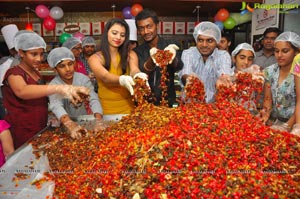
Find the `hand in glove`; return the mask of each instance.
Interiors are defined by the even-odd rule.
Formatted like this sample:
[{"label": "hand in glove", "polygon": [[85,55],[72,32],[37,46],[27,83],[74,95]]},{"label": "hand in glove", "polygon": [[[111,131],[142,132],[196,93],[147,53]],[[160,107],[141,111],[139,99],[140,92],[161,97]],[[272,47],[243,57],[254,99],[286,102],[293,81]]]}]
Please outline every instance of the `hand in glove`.
[{"label": "hand in glove", "polygon": [[270,128],[274,130],[277,130],[283,132],[289,132],[290,129],[287,123],[282,122],[278,120],[276,120]]},{"label": "hand in glove", "polygon": [[242,70],[242,72],[251,73],[252,75],[252,79],[262,81],[260,82],[264,82],[264,73],[260,70],[260,66],[259,66],[255,64],[247,68]]},{"label": "hand in glove", "polygon": [[267,110],[267,108],[265,108],[261,110],[260,111],[257,115],[257,116],[262,123],[266,124],[266,123],[268,120],[270,116],[270,111]]},{"label": "hand in glove", "polygon": [[294,124],[293,128],[291,132],[291,134],[293,134],[300,137],[300,124]]},{"label": "hand in glove", "polygon": [[174,44],[171,44],[167,46],[164,50],[165,51],[170,51],[172,54],[172,56],[169,62],[170,65],[173,61],[176,55],[176,50],[179,50],[179,47],[178,46]]},{"label": "hand in glove", "polygon": [[135,85],[135,84],[132,77],[127,75],[122,75],[119,77],[119,81],[120,85],[126,87],[129,91],[132,96],[134,94],[133,85]]},{"label": "hand in glove", "polygon": [[190,73],[186,79],[186,83],[185,86],[189,85],[189,83],[190,85],[192,81],[190,81],[194,78],[196,78],[200,79],[197,74],[193,73],[191,75]]},{"label": "hand in glove", "polygon": [[63,124],[66,128],[68,133],[70,133],[70,136],[74,139],[80,139],[82,137],[82,133],[87,133],[87,130],[85,129],[75,122],[71,120],[69,120],[63,123]]},{"label": "hand in glove", "polygon": [[103,119],[96,119],[94,129],[95,132],[104,131],[109,125],[106,123],[105,122]]},{"label": "hand in glove", "polygon": [[230,75],[226,74],[222,74],[218,79],[216,82],[216,87],[218,87],[222,85],[227,86],[225,87],[229,87],[233,85],[233,79]]},{"label": "hand in glove", "polygon": [[89,94],[90,90],[88,88],[81,86],[63,85],[55,85],[56,92],[70,100],[72,104],[73,103],[75,105],[78,103],[83,101],[82,96],[81,98],[80,94],[87,96],[89,96]]},{"label": "hand in glove", "polygon": [[133,78],[133,79],[137,78],[144,79],[142,80],[146,81],[146,85],[150,88],[148,81],[148,75],[147,74],[142,72],[139,72],[135,74]]},{"label": "hand in glove", "polygon": [[157,63],[155,59],[155,54],[157,53],[158,49],[156,47],[152,47],[150,50],[150,56],[155,64],[156,66],[157,64]]}]

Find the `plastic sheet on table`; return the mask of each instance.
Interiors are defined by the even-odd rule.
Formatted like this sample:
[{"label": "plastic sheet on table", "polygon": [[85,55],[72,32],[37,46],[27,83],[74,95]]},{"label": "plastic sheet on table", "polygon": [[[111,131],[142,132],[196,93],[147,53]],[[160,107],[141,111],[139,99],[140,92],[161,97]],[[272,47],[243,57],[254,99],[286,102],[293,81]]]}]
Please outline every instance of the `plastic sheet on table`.
[{"label": "plastic sheet on table", "polygon": [[[9,158],[5,164],[0,168],[0,198],[11,199],[27,199],[25,198],[34,199],[38,199],[47,197],[52,198],[54,191],[55,183],[52,181],[46,181],[41,183],[41,187],[37,188],[37,186],[32,184],[36,181],[44,177],[44,172],[49,172],[50,168],[48,159],[46,155],[42,155],[37,159],[33,153],[33,149],[31,144],[29,144]],[[20,174],[25,176],[24,179],[18,179],[15,174]]]}]

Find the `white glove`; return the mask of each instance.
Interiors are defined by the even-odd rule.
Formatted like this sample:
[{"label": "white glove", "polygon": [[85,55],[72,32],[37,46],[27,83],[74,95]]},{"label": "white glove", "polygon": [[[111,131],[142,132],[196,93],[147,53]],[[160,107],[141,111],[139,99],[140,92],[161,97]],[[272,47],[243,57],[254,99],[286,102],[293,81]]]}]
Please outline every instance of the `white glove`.
[{"label": "white glove", "polygon": [[194,78],[196,78],[200,79],[197,74],[193,73],[191,73],[191,75],[190,73],[186,79],[186,83],[185,86],[186,86],[192,83],[192,81],[190,81]]},{"label": "white glove", "polygon": [[122,75],[119,77],[119,81],[120,85],[126,87],[129,91],[132,96],[134,94],[133,85],[135,85],[135,84],[132,77],[127,75]]},{"label": "white glove", "polygon": [[143,79],[144,80],[148,80],[148,75],[147,74],[142,72],[139,72],[135,74],[133,78],[134,79],[138,77],[139,78]]},{"label": "white glove", "polygon": [[217,88],[221,86],[222,85],[227,86],[225,87],[229,87],[233,85],[233,77],[229,76],[231,75],[226,74],[222,74],[217,80],[216,82],[216,86]]},{"label": "white glove", "polygon": [[65,85],[54,85],[57,92],[58,93],[64,97],[65,97],[71,101],[74,105],[78,104],[78,103],[83,101],[82,96],[80,96],[80,94],[85,96],[89,96],[90,90],[86,87],[81,86]]},{"label": "white glove", "polygon": [[289,132],[290,129],[287,123],[282,122],[278,120],[276,120],[270,128],[274,130],[277,130],[283,132]]},{"label": "white glove", "polygon": [[82,137],[82,133],[87,133],[87,130],[85,129],[75,122],[71,120],[69,120],[63,123],[63,124],[66,128],[67,131],[73,139],[80,139]]},{"label": "white glove", "polygon": [[263,84],[264,80],[264,74],[261,70],[261,67],[255,64],[247,68],[242,70],[242,72],[251,73],[252,75],[252,79],[261,81]]},{"label": "white glove", "polygon": [[104,131],[108,126],[107,122],[106,124],[105,121],[102,119],[96,119],[95,122],[94,131],[97,132]]},{"label": "white glove", "polygon": [[293,134],[300,137],[300,124],[294,124],[293,128],[291,132],[291,134]]},{"label": "white glove", "polygon": [[155,64],[156,66],[157,64],[157,63],[155,59],[155,54],[157,53],[158,49],[156,47],[152,47],[150,50],[150,55],[152,59]]},{"label": "white glove", "polygon": [[176,55],[176,50],[179,50],[179,47],[178,46],[174,44],[171,44],[167,46],[164,50],[165,51],[170,51],[172,54],[172,56],[169,62],[170,65],[173,61]]},{"label": "white glove", "polygon": [[139,72],[135,74],[133,78],[133,79],[137,78],[144,79],[142,80],[146,81],[146,85],[147,85],[149,89],[150,87],[148,81],[148,75],[147,74],[142,72]]}]

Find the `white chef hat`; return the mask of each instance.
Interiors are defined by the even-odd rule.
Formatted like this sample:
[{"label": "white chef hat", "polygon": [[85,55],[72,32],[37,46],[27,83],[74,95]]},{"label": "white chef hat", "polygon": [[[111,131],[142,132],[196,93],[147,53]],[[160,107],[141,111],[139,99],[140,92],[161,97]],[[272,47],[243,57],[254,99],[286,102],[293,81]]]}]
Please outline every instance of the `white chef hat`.
[{"label": "white chef hat", "polygon": [[67,39],[62,45],[62,47],[65,47],[71,50],[73,48],[77,45],[80,44],[82,44],[81,40],[79,38],[73,37],[71,37]]},{"label": "white chef hat", "polygon": [[16,50],[18,51],[21,49],[25,51],[30,50],[32,50],[40,48],[46,49],[46,44],[43,38],[36,33],[32,31],[18,31],[18,33],[16,33],[16,35],[14,39],[14,45]]},{"label": "white chef hat", "polygon": [[282,33],[275,39],[274,44],[279,41],[288,41],[292,43],[292,45],[296,47],[296,48],[300,48],[300,36],[297,34],[293,32],[287,31]]},{"label": "white chef hat", "polygon": [[88,37],[84,37],[82,40],[82,47],[86,46],[87,45],[91,45],[96,46],[96,43],[94,38],[90,36],[86,36]]},{"label": "white chef hat", "polygon": [[135,19],[125,19],[125,20],[127,23],[129,27],[130,32],[129,36],[129,40],[132,41],[137,41],[137,30],[135,22]]},{"label": "white chef hat", "polygon": [[254,58],[256,57],[255,52],[253,48],[250,44],[246,43],[242,43],[240,44],[233,50],[231,54],[233,58],[234,57],[242,50],[248,50],[252,52],[254,56]]},{"label": "white chef hat", "polygon": [[5,41],[8,48],[9,49],[11,49],[15,47],[14,44],[14,40],[15,34],[19,31],[16,25],[14,24],[8,24],[10,25],[3,26],[1,30],[3,36]]},{"label": "white chef hat", "polygon": [[193,34],[193,36],[196,42],[197,42],[198,35],[202,35],[210,37],[212,37],[217,41],[215,42],[219,43],[221,39],[221,33],[220,29],[217,25],[213,23],[208,21],[203,21],[205,22],[200,22],[195,28]]},{"label": "white chef hat", "polygon": [[74,61],[75,59],[74,55],[71,50],[65,47],[59,47],[57,48],[53,48],[55,49],[51,50],[47,57],[47,59],[48,63],[51,68],[55,68],[57,64],[58,64],[62,61],[66,60],[70,60]]}]

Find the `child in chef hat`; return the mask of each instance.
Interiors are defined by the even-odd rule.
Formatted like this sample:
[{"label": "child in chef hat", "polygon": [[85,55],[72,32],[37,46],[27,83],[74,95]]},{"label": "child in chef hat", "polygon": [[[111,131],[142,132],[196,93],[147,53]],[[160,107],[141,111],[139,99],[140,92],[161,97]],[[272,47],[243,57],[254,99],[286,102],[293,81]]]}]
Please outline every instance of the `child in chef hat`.
[{"label": "child in chef hat", "polygon": [[93,130],[95,131],[99,131],[104,129],[102,118],[103,111],[97,94],[95,93],[94,88],[90,80],[87,76],[74,71],[75,58],[72,52],[68,48],[64,47],[52,49],[47,58],[49,66],[55,69],[58,75],[48,84],[51,85],[70,85],[83,86],[89,88],[89,99],[84,103],[75,106],[67,99],[62,99],[58,94],[54,94],[49,97],[50,103],[49,108],[55,115],[60,122],[64,125],[71,135],[75,135],[81,137],[81,131],[86,130],[70,118],[76,118],[79,116],[93,114],[95,118],[96,123]]},{"label": "child in chef hat", "polygon": [[16,25],[14,24],[11,24],[7,25],[1,28],[1,32],[5,41],[5,42],[7,46],[10,51],[10,54],[14,56],[14,55],[18,53],[17,52],[14,48],[14,38],[17,32],[19,31]]},{"label": "child in chef hat", "polygon": [[38,70],[44,57],[44,52],[46,48],[46,44],[43,38],[34,32],[23,32],[14,37],[14,45],[20,56],[21,60],[20,64],[8,69],[5,75],[2,88],[3,97],[3,103],[7,111],[4,119],[11,125],[10,131],[11,130],[15,147],[16,149],[33,137],[38,132],[45,128],[47,126],[48,112],[48,95],[58,93],[62,96],[69,99],[75,103],[79,103],[83,101],[81,98],[80,93],[87,95],[89,94],[89,90],[84,87],[78,87],[70,85],[46,85],[41,75]]}]

